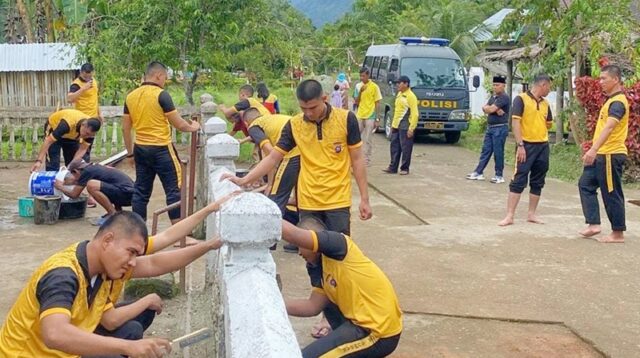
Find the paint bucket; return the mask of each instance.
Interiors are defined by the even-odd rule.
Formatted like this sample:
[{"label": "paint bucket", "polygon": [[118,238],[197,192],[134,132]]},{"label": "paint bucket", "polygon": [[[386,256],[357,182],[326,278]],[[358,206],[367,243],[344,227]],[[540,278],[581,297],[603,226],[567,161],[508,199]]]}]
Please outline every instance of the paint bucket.
[{"label": "paint bucket", "polygon": [[248,169],[236,169],[235,173],[236,177],[241,178],[242,178],[248,174],[250,170]]},{"label": "paint bucket", "polygon": [[61,201],[59,216],[58,215],[59,220],[81,218],[85,216],[87,204],[87,196],[80,196],[75,199],[63,200]]},{"label": "paint bucket", "polygon": [[[63,180],[68,172],[67,168],[63,167],[58,171],[53,171],[35,172],[31,174],[29,181],[29,191],[32,196],[57,195],[61,195],[63,200],[69,200],[69,197],[68,197],[58,190],[54,186],[56,180]],[[72,186],[66,186],[66,188],[71,189],[74,187]]]},{"label": "paint bucket", "polygon": [[58,221],[61,203],[61,197],[57,195],[48,195],[44,196],[36,196],[34,203],[34,222],[36,225],[47,224],[49,225],[54,224]]},{"label": "paint bucket", "polygon": [[34,215],[34,197],[30,196],[25,196],[27,197],[22,197],[18,198],[19,216],[22,217],[33,217]]}]

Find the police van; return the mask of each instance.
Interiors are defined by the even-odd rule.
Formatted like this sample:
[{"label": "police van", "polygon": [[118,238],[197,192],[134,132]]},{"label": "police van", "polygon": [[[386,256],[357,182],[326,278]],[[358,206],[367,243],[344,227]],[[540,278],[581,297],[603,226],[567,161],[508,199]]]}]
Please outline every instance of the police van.
[{"label": "police van", "polygon": [[[410,77],[410,85],[418,100],[419,117],[416,134],[426,134],[431,133],[444,134],[447,143],[457,143],[462,132],[468,129],[470,116],[470,103],[467,73],[458,54],[449,47],[449,40],[436,38],[401,37],[399,44],[373,45],[368,48],[363,66],[370,69],[371,78],[379,85],[383,98],[377,118],[384,118],[383,126],[386,136],[390,138],[396,91],[395,81],[402,75]],[[476,90],[480,86],[479,76],[474,76],[472,82]]]}]

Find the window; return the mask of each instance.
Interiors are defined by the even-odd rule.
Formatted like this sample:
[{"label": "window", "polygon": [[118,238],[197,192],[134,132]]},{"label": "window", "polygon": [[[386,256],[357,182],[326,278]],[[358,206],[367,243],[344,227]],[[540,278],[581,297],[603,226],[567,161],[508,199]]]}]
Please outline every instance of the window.
[{"label": "window", "polygon": [[373,57],[371,56],[367,56],[365,59],[364,64],[363,62],[363,67],[370,69],[372,68],[373,61]]},{"label": "window", "polygon": [[459,60],[438,58],[404,58],[402,61],[401,75],[405,75],[409,77],[411,81],[412,87],[443,88],[466,88],[466,79],[464,68]]},{"label": "window", "polygon": [[398,77],[398,66],[399,62],[398,59],[393,58],[395,59],[391,59],[391,61],[387,78],[387,81],[397,81]]},{"label": "window", "polygon": [[380,57],[375,57],[373,63],[372,67],[368,69],[370,69],[370,75],[373,80],[377,79],[377,70],[380,63]]},{"label": "window", "polygon": [[389,57],[385,57],[387,56],[383,57],[382,57],[378,71],[377,76],[378,79],[386,79],[387,75],[387,70],[389,61]]}]

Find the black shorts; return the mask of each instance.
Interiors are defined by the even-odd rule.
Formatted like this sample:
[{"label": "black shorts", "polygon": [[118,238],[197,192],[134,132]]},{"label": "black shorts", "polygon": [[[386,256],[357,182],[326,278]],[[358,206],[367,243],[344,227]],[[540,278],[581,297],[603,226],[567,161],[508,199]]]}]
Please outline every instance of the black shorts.
[{"label": "black shorts", "polygon": [[307,220],[313,220],[324,226],[326,230],[342,233],[346,235],[350,235],[350,207],[343,208],[320,211],[315,211],[299,209],[299,213],[300,223],[303,224]]},{"label": "black shorts", "polygon": [[122,188],[106,182],[100,182],[100,191],[105,194],[114,206],[119,207],[131,206],[131,204],[133,193],[133,187],[128,187]]}]

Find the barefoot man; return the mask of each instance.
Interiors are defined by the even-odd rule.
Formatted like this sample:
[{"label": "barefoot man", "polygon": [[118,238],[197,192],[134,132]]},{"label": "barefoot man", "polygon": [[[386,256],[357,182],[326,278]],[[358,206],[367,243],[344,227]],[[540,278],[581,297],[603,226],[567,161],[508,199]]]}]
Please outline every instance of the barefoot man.
[{"label": "barefoot man", "polygon": [[627,149],[625,145],[628,131],[629,105],[626,97],[622,90],[621,71],[619,67],[614,65],[608,65],[601,70],[600,83],[604,92],[608,98],[602,107],[600,111],[594,134],[592,147],[584,155],[582,159],[584,164],[583,173],[579,181],[579,190],[583,212],[587,227],[579,233],[587,238],[601,233],[599,206],[596,189],[600,189],[606,212],[612,227],[612,231],[610,235],[597,239],[603,243],[624,243],[625,218],[624,195],[622,189],[622,174],[627,155]]},{"label": "barefoot man", "polygon": [[548,101],[544,97],[549,94],[551,86],[551,78],[545,74],[540,74],[535,77],[531,90],[520,94],[514,99],[512,107],[512,130],[517,143],[516,160],[517,164],[515,173],[510,183],[506,217],[497,224],[501,226],[513,225],[515,212],[522,193],[528,181],[530,188],[528,216],[527,221],[534,223],[543,223],[536,216],[536,212],[549,164],[548,130],[551,126],[553,120]]}]

